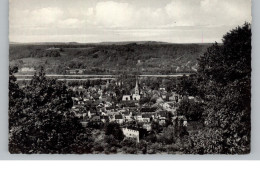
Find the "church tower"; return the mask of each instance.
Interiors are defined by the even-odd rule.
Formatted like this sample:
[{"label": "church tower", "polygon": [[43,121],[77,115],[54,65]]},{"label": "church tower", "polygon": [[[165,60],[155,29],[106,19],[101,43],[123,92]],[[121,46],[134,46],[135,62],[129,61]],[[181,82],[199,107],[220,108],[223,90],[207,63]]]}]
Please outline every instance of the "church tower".
[{"label": "church tower", "polygon": [[107,88],[108,88],[110,83],[109,84],[109,80],[107,80],[106,87]]},{"label": "church tower", "polygon": [[136,85],[134,89],[134,94],[131,96],[133,96],[133,100],[138,101],[140,100],[141,96],[140,97],[140,92],[138,84],[138,77],[136,77]]},{"label": "church tower", "polygon": [[136,83],[135,90],[135,94],[139,95],[140,93],[138,83],[138,78],[136,76]]}]

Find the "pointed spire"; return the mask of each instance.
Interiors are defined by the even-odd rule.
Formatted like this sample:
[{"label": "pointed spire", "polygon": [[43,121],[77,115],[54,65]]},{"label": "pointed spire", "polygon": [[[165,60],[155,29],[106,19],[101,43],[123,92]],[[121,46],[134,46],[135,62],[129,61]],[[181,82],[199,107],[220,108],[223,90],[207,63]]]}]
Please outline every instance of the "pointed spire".
[{"label": "pointed spire", "polygon": [[107,78],[106,88],[108,88],[109,84],[110,84],[108,79]]},{"label": "pointed spire", "polygon": [[138,79],[136,76],[136,83],[135,90],[135,94],[138,94],[138,96],[140,92],[139,92]]}]

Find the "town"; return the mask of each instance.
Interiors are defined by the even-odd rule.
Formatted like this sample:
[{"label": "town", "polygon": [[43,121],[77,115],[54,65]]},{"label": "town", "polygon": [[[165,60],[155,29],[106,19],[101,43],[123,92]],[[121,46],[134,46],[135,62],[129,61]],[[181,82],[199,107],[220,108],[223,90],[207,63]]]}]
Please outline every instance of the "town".
[{"label": "town", "polygon": [[113,80],[107,80],[105,84],[91,86],[87,87],[82,85],[74,86],[71,83],[69,87],[75,94],[73,98],[73,105],[72,110],[76,117],[80,118],[81,123],[84,127],[93,126],[102,126],[102,124],[113,122],[119,124],[122,129],[124,136],[130,138],[134,138],[139,143],[139,129],[145,130],[148,133],[152,131],[152,123],[158,123],[162,128],[166,126],[170,123],[178,123],[180,126],[187,127],[188,124],[186,116],[178,116],[177,109],[180,101],[185,98],[191,101],[197,101],[193,96],[182,96],[178,94],[174,90],[167,91],[164,85],[162,85],[155,91],[140,81],[136,75],[135,80],[135,86],[128,92],[121,93],[120,91],[124,85],[123,81]]}]

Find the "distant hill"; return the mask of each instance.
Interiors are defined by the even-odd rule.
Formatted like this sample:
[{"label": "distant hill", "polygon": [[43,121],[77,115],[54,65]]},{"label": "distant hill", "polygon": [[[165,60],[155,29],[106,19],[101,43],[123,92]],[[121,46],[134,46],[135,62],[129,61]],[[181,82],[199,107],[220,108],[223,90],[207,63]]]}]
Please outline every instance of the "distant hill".
[{"label": "distant hill", "polygon": [[18,42],[14,42],[10,41],[9,44],[12,45],[16,45],[21,43]]},{"label": "distant hill", "polygon": [[25,43],[13,42],[9,42],[10,45],[120,45],[135,44],[133,43],[140,44],[169,44],[171,44],[166,42],[150,41],[125,41],[121,42],[106,42],[90,43],[86,43],[70,42],[35,42]]},{"label": "distant hill", "polygon": [[[105,42],[93,44],[83,44],[74,42],[66,43],[59,43],[17,44],[10,44],[10,65],[16,65],[20,67],[28,66],[37,68],[42,65],[46,67],[48,73],[54,73],[61,74],[66,72],[66,70],[73,69],[84,69],[84,74],[93,74],[91,73],[100,74],[115,74],[119,72],[150,74],[169,74],[179,72],[195,72],[197,65],[197,60],[206,50],[211,44],[174,44],[162,42],[146,41],[139,42]],[[53,47],[61,49],[58,51],[49,51],[48,48]]]},{"label": "distant hill", "polygon": [[149,44],[151,45],[156,44],[154,45],[158,44],[156,45],[163,44],[171,44],[166,42],[150,41],[125,41],[123,42],[104,42],[96,43],[97,45],[101,44],[102,45],[121,45],[136,44],[141,44],[145,45],[143,44],[149,45]]}]

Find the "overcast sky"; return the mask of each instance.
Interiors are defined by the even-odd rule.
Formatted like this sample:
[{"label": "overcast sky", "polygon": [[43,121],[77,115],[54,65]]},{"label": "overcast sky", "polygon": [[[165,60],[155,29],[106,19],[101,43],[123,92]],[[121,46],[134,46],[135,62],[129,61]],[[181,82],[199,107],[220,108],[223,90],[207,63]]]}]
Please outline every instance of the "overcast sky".
[{"label": "overcast sky", "polygon": [[10,36],[9,37],[11,42],[81,42],[85,43],[90,42],[117,41],[160,41],[176,43],[181,43],[220,42],[222,37],[226,32],[235,27],[251,20],[251,0],[10,0],[9,25]]}]

